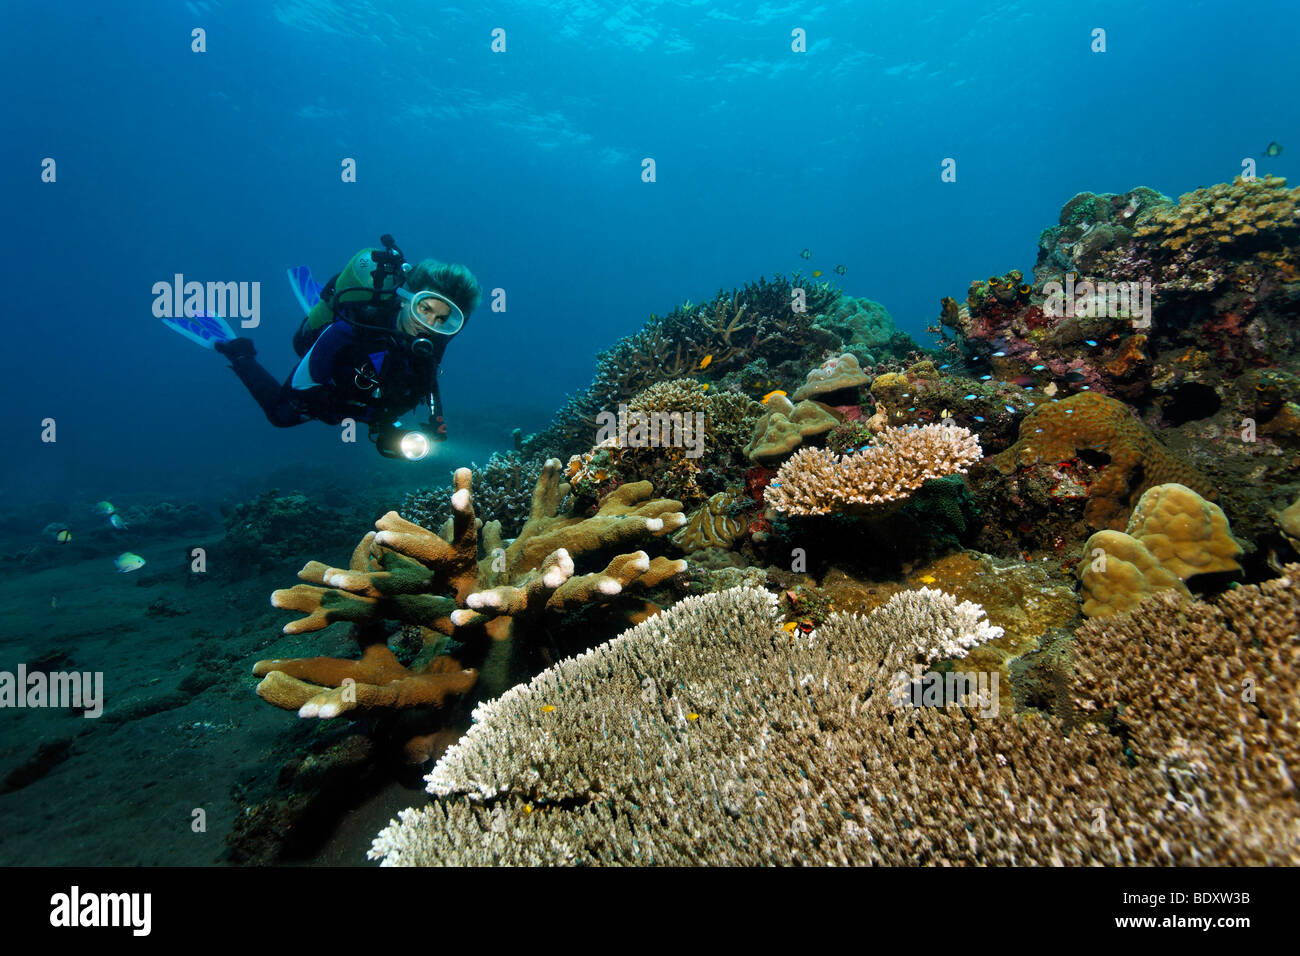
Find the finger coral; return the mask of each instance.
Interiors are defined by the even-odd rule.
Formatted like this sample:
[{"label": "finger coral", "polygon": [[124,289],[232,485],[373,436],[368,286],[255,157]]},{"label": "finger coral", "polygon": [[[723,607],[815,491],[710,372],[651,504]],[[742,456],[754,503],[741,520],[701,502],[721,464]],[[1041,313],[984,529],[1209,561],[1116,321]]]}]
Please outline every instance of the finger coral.
[{"label": "finger coral", "polygon": [[[614,601],[628,588],[652,588],[686,569],[686,562],[620,550],[670,533],[686,523],[679,501],[653,498],[649,482],[625,485],[607,497],[592,517],[562,516],[558,508],[569,487],[561,482],[559,461],[547,460],[533,492],[530,515],[517,538],[506,546],[496,521],[485,525],[475,517],[470,469],[460,468],[453,477],[452,516],[439,535],[390,512],[359,543],[346,570],[311,561],[299,575],[306,583],[272,594],[273,605],[305,614],[284,627],[288,635],[315,631],[337,622],[350,622],[363,653],[359,661],[320,657],[258,661],[253,672],[264,678],[257,691],[269,702],[307,716],[332,717],[351,709],[398,709],[442,703],[447,695],[468,691],[493,642],[507,641],[540,626],[547,615]],[[387,620],[451,637],[458,646],[454,656],[436,655],[414,668],[403,667],[385,645]],[[577,575],[575,561],[596,559],[601,570]],[[645,616],[647,602],[634,599],[627,609],[632,620]]]},{"label": "finger coral", "polygon": [[968,466],[982,458],[982,451],[977,437],[965,428],[953,425],[930,425],[906,428],[886,428],[875,437],[874,444],[858,452],[842,456],[825,449],[801,449],[784,464],[765,492],[765,502],[780,512],[793,515],[844,513],[868,514],[879,506],[904,501],[927,480],[965,472]]},{"label": "finger coral", "polygon": [[775,597],[744,587],[690,599],[587,654],[561,663],[476,711],[477,723],[428,775],[431,804],[404,812],[377,836],[369,855],[387,865],[1009,865],[1280,865],[1300,863],[1300,817],[1294,780],[1300,767],[1296,681],[1300,676],[1300,565],[1277,580],[1231,592],[1214,605],[1156,596],[1135,611],[1084,625],[1077,640],[1072,719],[986,714],[969,694],[922,706],[893,691],[940,655],[956,659],[995,633],[978,608],[929,589],[898,596],[867,618],[837,613],[807,636],[780,630]]},{"label": "finger coral", "polygon": [[1084,517],[1093,528],[1122,528],[1134,503],[1149,487],[1176,481],[1205,495],[1213,495],[1209,482],[1192,468],[1169,452],[1123,403],[1115,399],[1085,391],[1070,398],[1038,406],[1021,421],[1017,443],[991,459],[1002,474],[1037,465],[1054,465],[1081,457],[1099,462],[1099,475],[1089,489]]}]

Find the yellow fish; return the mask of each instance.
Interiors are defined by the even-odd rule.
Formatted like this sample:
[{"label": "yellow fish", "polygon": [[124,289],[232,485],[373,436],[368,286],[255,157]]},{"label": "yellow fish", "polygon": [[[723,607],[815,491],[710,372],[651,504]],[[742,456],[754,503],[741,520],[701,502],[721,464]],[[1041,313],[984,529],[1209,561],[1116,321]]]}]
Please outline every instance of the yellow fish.
[{"label": "yellow fish", "polygon": [[783,396],[787,395],[786,391],[778,389],[768,393],[760,400],[762,404],[767,404],[773,397],[778,395]]},{"label": "yellow fish", "polygon": [[689,721],[693,721],[698,719],[700,715],[697,713],[688,713],[685,718]]},{"label": "yellow fish", "polygon": [[710,387],[709,383],[705,383],[702,387],[702,391],[707,391]]},{"label": "yellow fish", "polygon": [[815,270],[811,273],[814,278],[819,277],[823,274],[821,270]]},{"label": "yellow fish", "polygon": [[788,634],[793,633],[797,628],[797,622],[793,621],[785,622],[781,627]]},{"label": "yellow fish", "polygon": [[711,362],[713,357],[712,354],[708,354],[701,361],[698,367],[698,370],[702,370],[706,368]]},{"label": "yellow fish", "polygon": [[554,712],[557,708],[553,705],[548,705],[550,704],[542,706],[541,710],[543,713],[547,713]]},{"label": "yellow fish", "polygon": [[919,579],[921,583],[926,584],[930,584],[935,583],[937,579],[933,576],[928,574],[923,576]]}]

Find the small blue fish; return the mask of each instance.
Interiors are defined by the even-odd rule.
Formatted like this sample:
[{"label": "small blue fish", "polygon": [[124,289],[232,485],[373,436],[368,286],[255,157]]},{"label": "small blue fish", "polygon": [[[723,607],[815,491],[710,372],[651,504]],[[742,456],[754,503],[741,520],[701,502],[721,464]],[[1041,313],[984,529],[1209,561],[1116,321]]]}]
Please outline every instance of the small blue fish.
[{"label": "small blue fish", "polygon": [[1035,433],[1040,433],[1044,430],[1041,428],[1036,428],[1035,431]]},{"label": "small blue fish", "polygon": [[950,364],[944,364],[939,367],[940,370],[946,370],[950,368]]},{"label": "small blue fish", "polygon": [[1044,364],[1040,364],[1033,367],[1032,371],[1042,371],[1047,368]]},{"label": "small blue fish", "polygon": [[1027,391],[1031,391],[1035,388],[1034,387],[1033,385],[1027,385],[1023,388]]},{"label": "small blue fish", "polygon": [[992,353],[992,357],[1006,357],[1006,351],[997,351]]},{"label": "small blue fish", "polygon": [[977,399],[977,395],[973,394],[968,394],[964,396],[963,400],[970,401],[968,400],[973,400]]},{"label": "small blue fish", "polygon": [[779,482],[773,481],[769,483],[772,487],[779,487],[781,486]]},{"label": "small blue fish", "polygon": [[911,407],[910,409],[909,407],[909,412],[914,412],[916,411],[916,407]]},{"label": "small blue fish", "polygon": [[1087,385],[1083,385],[1085,386],[1082,386],[1081,390],[1089,390],[1091,386]]},{"label": "small blue fish", "polygon": [[1075,410],[1072,408],[1070,408],[1065,410],[1066,415],[1067,414],[1073,414]]},{"label": "small blue fish", "polygon": [[983,376],[981,376],[980,381],[987,381],[991,380],[992,376],[987,374]]},{"label": "small blue fish", "polygon": [[1013,406],[1008,404],[1004,406],[1006,410],[1011,413],[1014,413],[1018,410]]},{"label": "small blue fish", "polygon": [[984,417],[980,416],[973,416],[973,419],[978,422],[983,422],[985,421]]},{"label": "small blue fish", "polygon": [[1096,347],[1098,343],[1094,340],[1089,339],[1084,341],[1084,344],[1092,347]]}]

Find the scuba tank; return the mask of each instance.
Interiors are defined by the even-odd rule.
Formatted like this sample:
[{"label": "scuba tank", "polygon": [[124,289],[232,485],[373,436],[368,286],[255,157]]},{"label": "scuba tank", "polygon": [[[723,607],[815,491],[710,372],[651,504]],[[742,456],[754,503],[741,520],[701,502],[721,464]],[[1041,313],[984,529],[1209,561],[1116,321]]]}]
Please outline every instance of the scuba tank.
[{"label": "scuba tank", "polygon": [[361,327],[383,328],[397,309],[396,289],[403,284],[410,267],[391,235],[385,234],[381,239],[382,249],[366,248],[357,252],[340,273],[330,280],[322,290],[320,299],[310,310],[295,338],[303,340],[309,345],[319,333],[343,313],[348,313],[349,320]]}]

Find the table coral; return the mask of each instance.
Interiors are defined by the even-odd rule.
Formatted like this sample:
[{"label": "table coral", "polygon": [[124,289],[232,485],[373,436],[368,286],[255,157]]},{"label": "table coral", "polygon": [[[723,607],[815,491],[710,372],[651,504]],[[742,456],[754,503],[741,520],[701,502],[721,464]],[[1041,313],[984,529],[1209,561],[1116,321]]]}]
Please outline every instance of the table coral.
[{"label": "table coral", "polygon": [[793,515],[814,515],[832,513],[869,514],[879,506],[897,503],[906,499],[927,480],[966,471],[967,467],[981,458],[982,452],[977,437],[961,426],[930,425],[906,428],[887,428],[876,436],[874,444],[856,453],[842,456],[826,449],[800,449],[783,465],[765,492],[765,502],[778,511]]},{"label": "table coral", "polygon": [[1135,501],[1150,487],[1176,481],[1210,496],[1213,492],[1207,480],[1161,445],[1150,431],[1118,400],[1088,392],[1037,407],[1021,421],[1018,442],[990,460],[1003,475],[1034,465],[1053,465],[1080,457],[1096,462],[1099,471],[1090,489],[1084,517],[1095,528],[1122,528]]},{"label": "table coral", "polygon": [[567,660],[477,711],[477,723],[426,778],[433,801],[402,813],[376,839],[369,856],[390,865],[1284,865],[1300,863],[1300,826],[1295,779],[1300,760],[1296,684],[1300,677],[1300,566],[1291,565],[1282,578],[1229,593],[1213,604],[1157,596],[1132,612],[1082,626],[1066,691],[1069,718],[984,713],[971,705],[900,706],[890,681],[947,653],[958,658],[993,631],[976,605],[963,612],[953,597],[919,591],[864,618],[837,613],[807,636],[781,631],[774,596],[746,588],[690,599],[582,657]]}]

